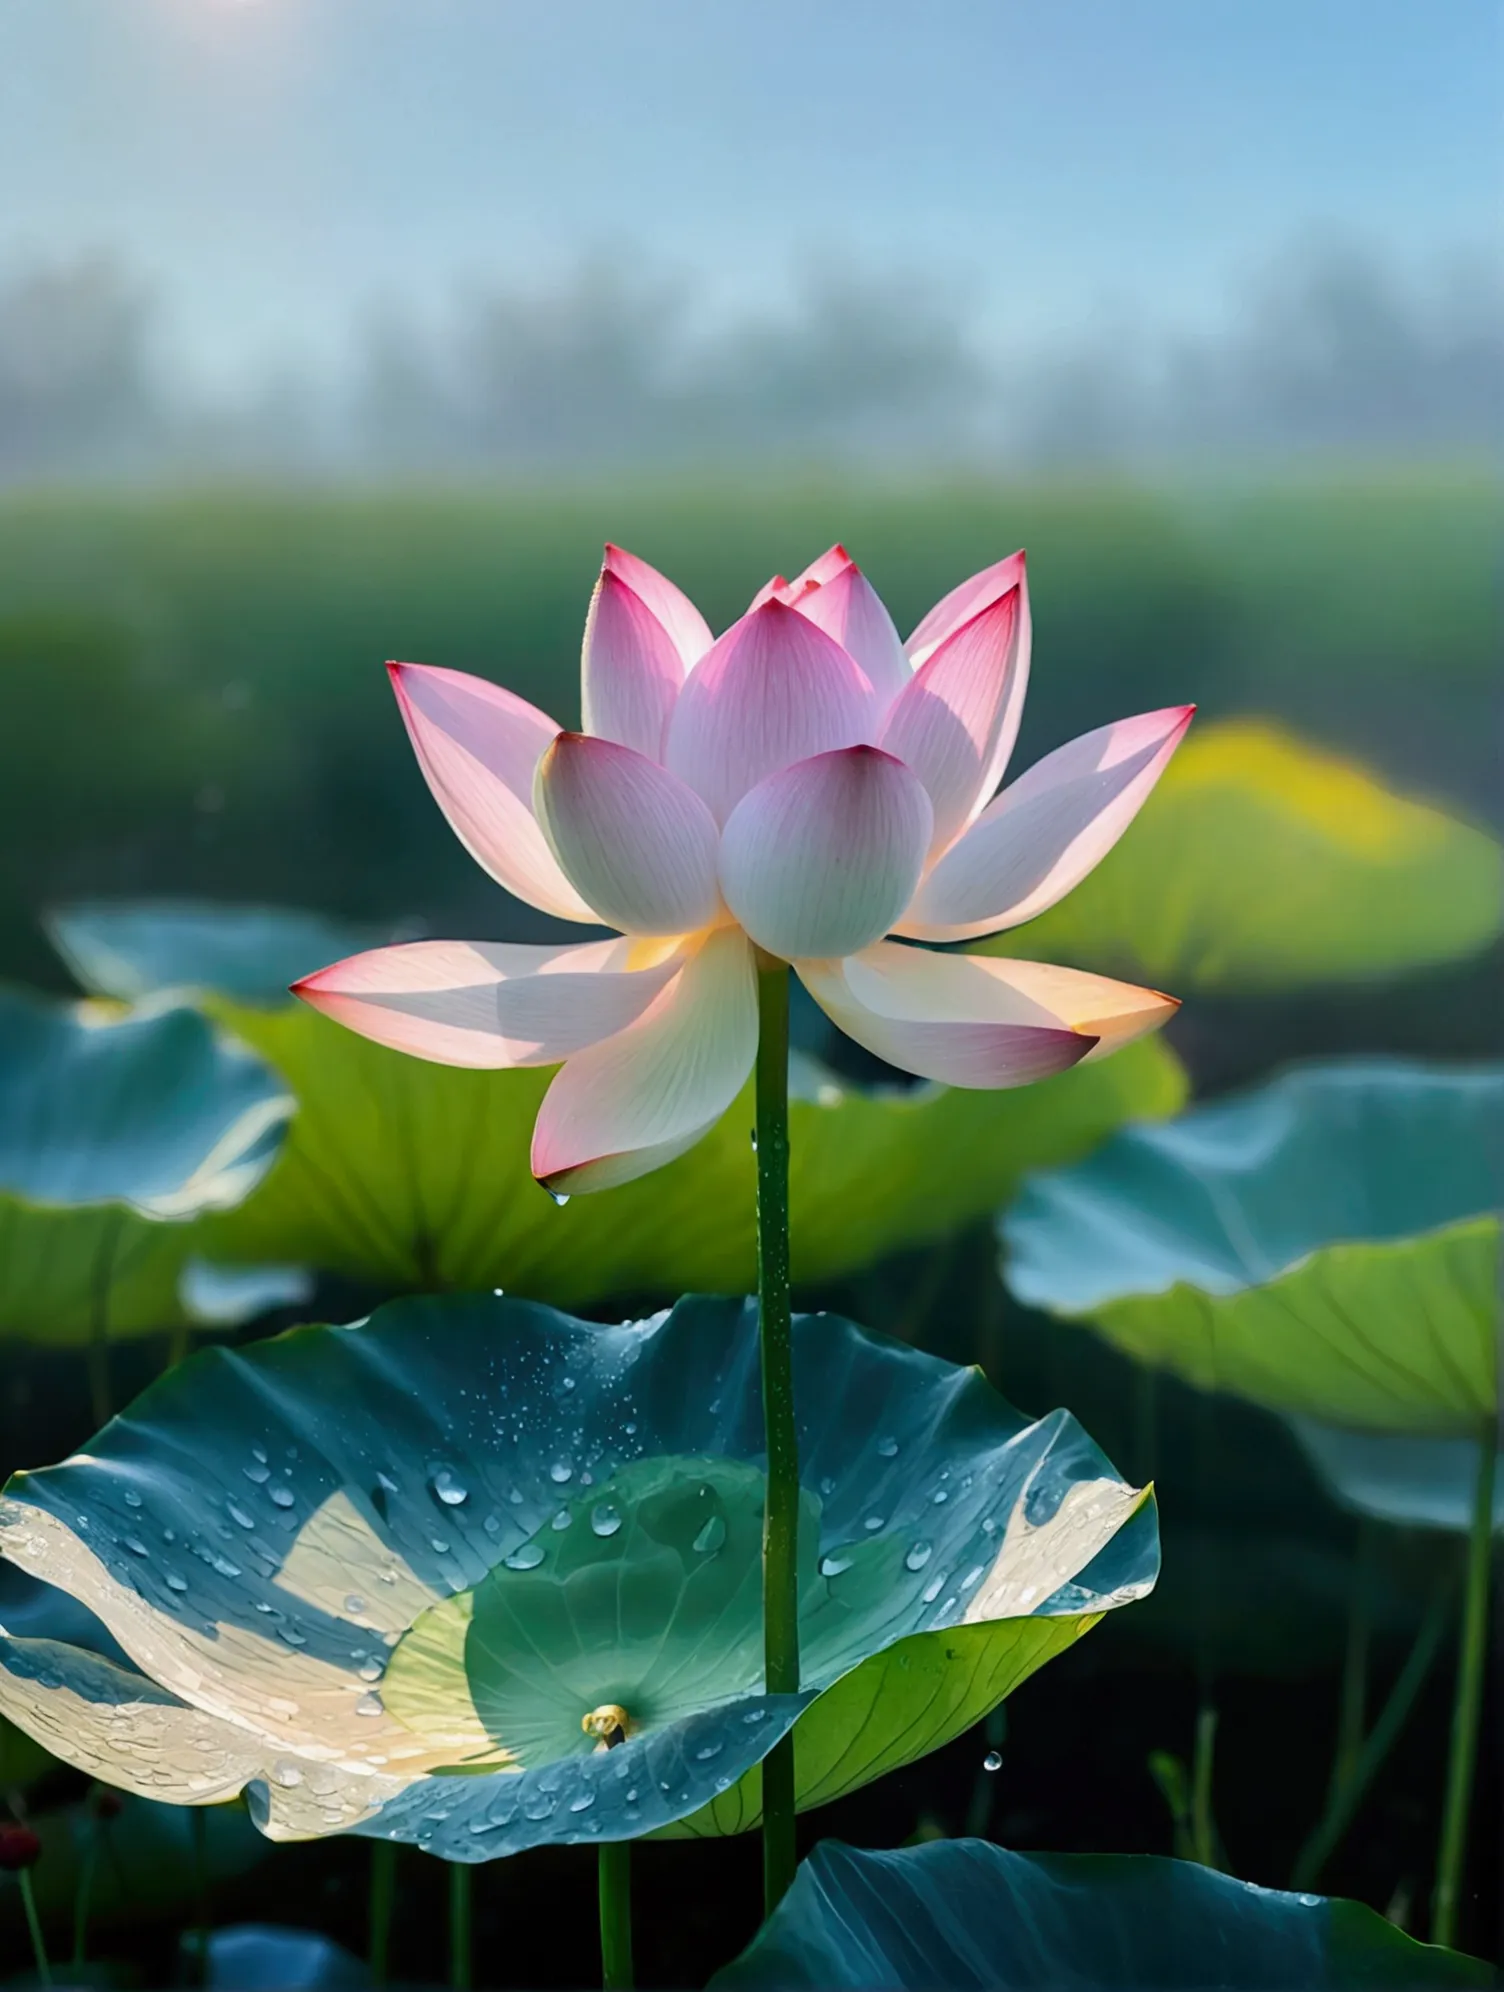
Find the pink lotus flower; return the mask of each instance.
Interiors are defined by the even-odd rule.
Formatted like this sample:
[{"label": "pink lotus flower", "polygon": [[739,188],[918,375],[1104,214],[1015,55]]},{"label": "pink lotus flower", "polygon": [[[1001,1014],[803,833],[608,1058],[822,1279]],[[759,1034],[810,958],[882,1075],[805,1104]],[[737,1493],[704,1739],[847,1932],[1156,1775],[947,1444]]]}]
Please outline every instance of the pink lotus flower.
[{"label": "pink lotus flower", "polygon": [[358,954],[295,985],[304,1000],[376,1042],[441,1063],[487,1068],[561,1064],[537,1115],[533,1173],[555,1192],[607,1188],[661,1167],[705,1135],[739,1093],[755,1062],[757,952],[788,962],[840,1029],[890,1064],[953,1086],[992,1088],[1028,1083],[1114,1049],[1165,1021],[1177,1004],[1161,994],[1052,965],[930,951],[886,937],[949,943],[1015,926],[1052,906],[1098,863],[1132,820],[1186,730],[1193,708],[1180,706],[1121,721],[1067,743],[996,794],[1017,734],[1030,664],[1030,618],[1022,553],[974,575],[935,605],[904,646],[875,591],[839,546],[789,582],[777,577],[719,639],[676,586],[641,560],[610,546],[585,624],[582,733],[570,732],[495,684],[451,670],[404,664],[389,666],[407,730],[434,795],[468,851],[506,889],[558,918],[618,929],[619,937],[556,947],[429,941]]}]

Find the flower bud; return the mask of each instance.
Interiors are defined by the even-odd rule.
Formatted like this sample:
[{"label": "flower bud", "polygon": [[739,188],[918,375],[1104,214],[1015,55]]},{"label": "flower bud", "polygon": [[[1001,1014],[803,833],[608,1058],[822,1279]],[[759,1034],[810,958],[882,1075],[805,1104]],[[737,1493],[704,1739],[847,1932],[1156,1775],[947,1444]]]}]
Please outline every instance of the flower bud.
[{"label": "flower bud", "polygon": [[0,1825],[0,1872],[18,1872],[29,1869],[37,1862],[42,1850],[42,1844],[37,1834],[29,1828],[19,1824],[12,1823]]}]

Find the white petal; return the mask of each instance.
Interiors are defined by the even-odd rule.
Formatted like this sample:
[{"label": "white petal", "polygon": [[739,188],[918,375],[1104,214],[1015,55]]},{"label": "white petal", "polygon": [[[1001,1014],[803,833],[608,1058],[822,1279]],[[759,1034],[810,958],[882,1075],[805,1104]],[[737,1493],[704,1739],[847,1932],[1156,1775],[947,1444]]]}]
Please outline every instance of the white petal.
[{"label": "white petal", "polygon": [[608,1188],[646,1174],[682,1153],[713,1126],[746,1082],[756,1056],[758,1025],[755,972],[750,944],[738,928],[726,927],[709,934],[645,1015],[628,1029],[569,1060],[554,1079],[540,1109],[532,1144],[532,1172],[556,1194]]},{"label": "white petal", "polygon": [[633,934],[678,935],[707,926],[722,914],[717,875],[718,828],[704,802],[682,781],[648,757],[615,743],[562,732],[540,760],[534,798],[539,820],[566,877],[605,924]]},{"label": "white petal", "polygon": [[885,749],[902,759],[923,781],[934,807],[933,854],[939,856],[974,819],[996,789],[1017,735],[1027,684],[1029,659],[1027,606],[1022,586],[1009,590],[936,645],[889,711],[880,740]]},{"label": "white petal", "polygon": [[720,873],[726,904],[759,946],[785,960],[848,954],[885,934],[911,900],[930,841],[931,809],[922,785],[901,762],[875,748],[862,746],[816,756],[770,776],[741,800],[727,821],[721,840]]},{"label": "white petal", "polygon": [[806,618],[771,599],[724,632],[686,681],[669,723],[665,764],[699,793],[722,824],[743,795],[772,772],[819,753],[872,740],[878,721],[879,703],[868,678],[842,648]]},{"label": "white petal", "polygon": [[930,1079],[965,1088],[1004,1088],[1040,1081],[1081,1061],[1099,1041],[1093,1032],[1078,1033],[1028,991],[1010,987],[1006,979],[973,972],[981,965],[966,957],[943,955],[881,943],[843,961],[799,962],[797,971],[814,998],[844,1032],[888,1063]]},{"label": "white petal", "polygon": [[388,947],[348,958],[294,985],[294,994],[358,1034],[398,1051],[445,1064],[488,1069],[553,1064],[625,1028],[642,1013],[680,969],[675,947],[616,939],[559,947],[433,941]]},{"label": "white petal", "polygon": [[904,645],[912,666],[917,669],[940,643],[988,605],[999,599],[1015,586],[1023,586],[1027,605],[1026,559],[1024,552],[1020,551],[969,577],[952,590],[926,614]]},{"label": "white petal", "polygon": [[582,707],[585,732],[631,748],[655,760],[660,760],[666,726],[683,681],[685,665],[669,633],[632,588],[608,568],[603,570],[591,600],[582,651]]},{"label": "white petal", "polygon": [[687,671],[711,646],[712,634],[701,613],[681,590],[647,562],[610,543],[605,548],[605,569],[627,584],[665,628]]},{"label": "white petal", "polygon": [[848,560],[820,581],[788,584],[782,597],[801,614],[836,640],[858,663],[871,682],[882,705],[889,705],[909,683],[912,671],[887,608],[855,563]]},{"label": "white petal", "polygon": [[1176,707],[1125,720],[1082,737],[1051,753],[1003,791],[927,876],[897,931],[925,939],[960,940],[1021,924],[1053,906],[1100,862],[1133,820],[1188,727],[1194,707]]},{"label": "white petal", "polygon": [[538,759],[559,729],[545,714],[498,686],[463,672],[394,662],[388,667],[404,721],[427,782],[464,847],[498,883],[529,903],[560,918],[593,924],[596,916],[564,878],[532,813],[533,781]]}]

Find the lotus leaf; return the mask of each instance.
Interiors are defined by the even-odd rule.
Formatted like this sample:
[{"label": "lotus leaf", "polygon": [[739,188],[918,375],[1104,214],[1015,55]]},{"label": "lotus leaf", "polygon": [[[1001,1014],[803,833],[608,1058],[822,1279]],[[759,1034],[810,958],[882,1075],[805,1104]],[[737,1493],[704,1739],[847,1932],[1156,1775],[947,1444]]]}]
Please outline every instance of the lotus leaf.
[{"label": "lotus leaf", "polygon": [[[294,1261],[390,1287],[495,1287],[573,1306],[614,1294],[695,1290],[744,1291],[756,1281],[751,1087],[702,1144],[654,1177],[556,1210],[535,1184],[528,1161],[531,1129],[550,1075],[545,1071],[474,1072],[424,1063],[371,1044],[296,1003],[259,1009],[216,997],[212,1012],[285,1074],[300,1106],[280,1166],[244,1210],[199,1228],[202,1251],[222,1261]],[[1173,1114],[1185,1100],[1185,1076],[1170,1050],[1152,1038],[1028,1089],[996,1093],[927,1086],[863,1090],[800,1058],[793,1073],[791,1194],[794,1272],[803,1281],[831,1278],[893,1250],[942,1236],[1010,1196],[1026,1169],[1075,1159],[1128,1119]],[[110,946],[138,979],[198,983],[211,976],[220,950],[206,944],[207,919],[159,935],[143,907],[109,927]],[[95,911],[56,916],[80,971],[95,964]],[[294,958],[291,941],[276,948],[278,959]]]},{"label": "lotus leaf", "polygon": [[261,1180],[276,1157],[293,1104],[282,1081],[258,1056],[227,1038],[195,1009],[167,1003],[126,1016],[4,992],[0,994],[0,1335],[30,1336],[64,1344],[174,1325],[191,1316],[177,1286],[194,1231],[188,1220],[237,1204]]},{"label": "lotus leaf", "polygon": [[543,1842],[736,1831],[758,1817],[757,1764],[797,1720],[802,1804],[832,1798],[950,1739],[1112,1608],[1148,1591],[1158,1568],[1153,1501],[1124,1484],[1065,1412],[1025,1424],[980,1377],[828,1317],[799,1317],[794,1341],[803,1449],[802,1694],[762,1693],[760,1415],[755,1307],[694,1298],[651,1320],[603,1329],[498,1296],[395,1302],[355,1328],[305,1328],[241,1351],[206,1350],[156,1382],[77,1459],[12,1481],[0,1504],[0,1553],[89,1611],[100,1632],[43,1637],[36,1620],[0,1639],[0,1709],[65,1759],[118,1785],[198,1804],[246,1789],[257,1821],[277,1839],[353,1829],[474,1862]]},{"label": "lotus leaf", "polygon": [[1418,1943],[1357,1902],[1264,1889],[1190,1862],[1152,1856],[1019,1854],[978,1840],[955,1840],[888,1852],[861,1851],[827,1841],[804,1863],[788,1895],[746,1952],[711,1981],[711,1992],[908,1992],[968,1992],[968,1988],[1124,1987],[1166,1992],[1216,1987],[1225,1992],[1320,1992],[1320,1988],[1486,1986],[1494,1981],[1488,1965],[1457,1952]]},{"label": "lotus leaf", "polygon": [[1486,946],[1504,926],[1504,855],[1493,838],[1434,807],[1390,793],[1364,771],[1263,723],[1243,720],[1195,727],[1125,837],[1064,901],[1033,922],[980,945],[977,950],[1061,962],[1159,985],[1181,994],[1277,991],[1388,974],[1467,956]]},{"label": "lotus leaf", "polygon": [[[1288,1419],[1295,1437],[1334,1500],[1354,1513],[1400,1526],[1440,1529],[1466,1534],[1472,1526],[1480,1461],[1479,1441],[1460,1438],[1418,1438],[1350,1430],[1296,1415]],[[1502,1458],[1495,1474],[1494,1531],[1504,1531],[1504,1462]]]},{"label": "lotus leaf", "polygon": [[1499,1155],[1504,1126],[1504,1069],[1445,1069],[1391,1061],[1354,1061],[1294,1070],[1254,1094],[1193,1109],[1171,1124],[1125,1130],[1083,1164],[1034,1179],[1002,1221],[1008,1283],[1020,1299],[1071,1319],[1086,1319],[1129,1355],[1271,1407],[1354,1427],[1420,1435],[1475,1435],[1498,1402]]}]

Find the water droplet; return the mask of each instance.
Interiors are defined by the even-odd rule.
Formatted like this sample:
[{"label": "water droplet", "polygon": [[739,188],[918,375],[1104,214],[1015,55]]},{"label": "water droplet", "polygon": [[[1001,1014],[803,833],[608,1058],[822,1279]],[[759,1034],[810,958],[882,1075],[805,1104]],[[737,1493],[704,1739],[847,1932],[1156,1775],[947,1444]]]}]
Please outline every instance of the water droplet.
[{"label": "water droplet", "polygon": [[935,1505],[942,1505],[946,1503],[949,1497],[947,1491],[943,1489],[937,1489],[932,1496],[932,1503]]},{"label": "water droplet", "polygon": [[179,1594],[186,1593],[189,1587],[187,1581],[181,1576],[174,1572],[169,1572],[165,1575],[168,1588]]},{"label": "water droplet", "polygon": [[369,1717],[381,1716],[384,1712],[384,1704],[379,1694],[373,1691],[360,1695],[355,1704],[355,1712],[359,1715]]},{"label": "water droplet", "polygon": [[451,1545],[446,1538],[434,1536],[430,1538],[431,1548],[438,1554],[442,1555],[450,1553]]},{"label": "water droplet", "polygon": [[615,1535],[622,1527],[622,1518],[618,1510],[609,1503],[602,1502],[593,1509],[590,1520],[592,1530],[598,1537],[607,1538]]},{"label": "water droplet", "polygon": [[227,1501],[227,1510],[233,1520],[243,1529],[249,1531],[255,1528],[254,1518],[245,1510],[233,1501]]},{"label": "water droplet", "polygon": [[751,1148],[755,1154],[758,1150],[758,1137],[756,1129],[754,1127],[749,1133],[750,1144]]},{"label": "water droplet", "polygon": [[363,1681],[372,1682],[380,1680],[384,1672],[384,1667],[382,1663],[374,1659],[368,1659],[359,1668],[359,1676]]},{"label": "water droplet", "polygon": [[303,1771],[296,1763],[284,1759],[277,1762],[273,1767],[272,1774],[274,1781],[284,1788],[295,1788],[303,1783]]},{"label": "water droplet", "polygon": [[897,1455],[899,1447],[897,1438],[888,1434],[878,1440],[876,1448],[879,1455],[885,1458],[892,1458]]},{"label": "water droplet", "polygon": [[572,1479],[574,1469],[571,1461],[566,1458],[560,1457],[549,1467],[549,1477],[555,1484],[564,1485]]},{"label": "water droplet", "polygon": [[125,1547],[133,1554],[144,1559],[149,1558],[150,1552],[145,1544],[135,1537],[126,1537],[124,1541]]},{"label": "water droplet", "polygon": [[548,1184],[544,1182],[541,1186],[545,1193],[558,1208],[562,1208],[567,1205],[570,1200],[569,1194],[555,1190]]},{"label": "water droplet", "polygon": [[875,1532],[883,1528],[885,1524],[885,1518],[879,1515],[872,1515],[864,1519],[864,1528],[870,1532]]},{"label": "water droplet", "polygon": [[306,1636],[295,1627],[283,1625],[277,1628],[279,1636],[289,1645],[300,1649],[307,1644]]},{"label": "water droplet", "polygon": [[702,1746],[695,1751],[695,1757],[697,1762],[707,1762],[712,1760],[722,1752],[724,1745],[719,1741],[712,1741]]},{"label": "water droplet", "polygon": [[344,1608],[346,1612],[355,1615],[363,1614],[367,1610],[366,1602],[360,1595],[352,1593],[347,1595],[344,1601]]},{"label": "water droplet", "polygon": [[922,1603],[933,1604],[940,1594],[947,1579],[947,1573],[941,1571],[922,1592]]},{"label": "water droplet", "polygon": [[636,1420],[628,1420],[623,1427],[624,1434],[629,1437],[635,1436],[638,1430],[638,1426]]},{"label": "water droplet", "polygon": [[516,1571],[525,1571],[537,1568],[544,1561],[545,1549],[534,1540],[523,1545],[502,1560],[505,1566]]},{"label": "water droplet", "polygon": [[983,1760],[983,1768],[986,1772],[994,1773],[1001,1769],[1003,1761],[1002,1754],[998,1750],[994,1749],[987,1752]]},{"label": "water droplet", "polygon": [[245,1466],[242,1470],[245,1477],[254,1484],[261,1485],[266,1483],[270,1478],[270,1469],[262,1460],[251,1465]]},{"label": "water droplet", "polygon": [[743,1716],[743,1722],[748,1725],[757,1725],[766,1719],[767,1712],[765,1708],[758,1707],[747,1711]]},{"label": "water droplet", "polygon": [[276,1485],[270,1489],[270,1498],[273,1504],[284,1510],[293,1507],[295,1498],[291,1489],[283,1485]]},{"label": "water droplet", "polygon": [[984,1574],[985,1566],[973,1566],[961,1581],[961,1589],[968,1589],[977,1583]]},{"label": "water droplet", "polygon": [[824,1476],[819,1482],[819,1491],[822,1496],[827,1498],[835,1492],[835,1480],[829,1476]]},{"label": "water droplet", "polygon": [[1316,1894],[1302,1893],[1297,1898],[1301,1905],[1310,1908],[1320,1907],[1322,1903],[1322,1898]]},{"label": "water droplet", "polygon": [[850,1569],[854,1559],[848,1556],[829,1554],[821,1558],[819,1566],[820,1575],[832,1579]]},{"label": "water droplet", "polygon": [[723,1516],[717,1514],[711,1516],[703,1525],[693,1539],[693,1549],[701,1554],[714,1554],[724,1545],[727,1535],[727,1526]]},{"label": "water droplet", "polygon": [[905,1567],[912,1572],[917,1572],[923,1568],[932,1555],[932,1547],[928,1542],[916,1541],[905,1556]]},{"label": "water droplet", "polygon": [[243,1574],[242,1568],[221,1554],[216,1554],[211,1558],[212,1566],[216,1572],[223,1576],[230,1578],[237,1578]]},{"label": "water droplet", "polygon": [[436,1498],[446,1506],[457,1507],[469,1500],[469,1491],[448,1467],[438,1467],[432,1471],[431,1488]]},{"label": "water droplet", "polygon": [[595,1794],[591,1791],[587,1790],[582,1792],[570,1801],[568,1809],[572,1814],[579,1814],[589,1810],[595,1804]]},{"label": "water droplet", "polygon": [[142,1505],[142,1497],[133,1490],[127,1490],[124,1494],[123,1499],[128,1506],[134,1509],[140,1509]]}]

